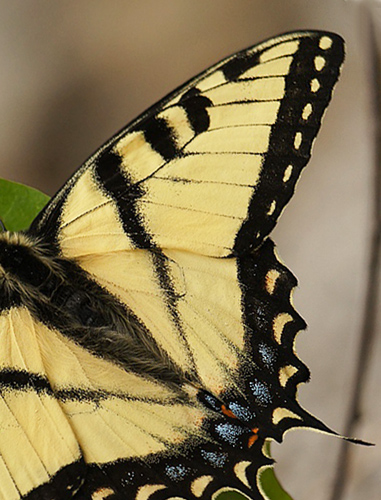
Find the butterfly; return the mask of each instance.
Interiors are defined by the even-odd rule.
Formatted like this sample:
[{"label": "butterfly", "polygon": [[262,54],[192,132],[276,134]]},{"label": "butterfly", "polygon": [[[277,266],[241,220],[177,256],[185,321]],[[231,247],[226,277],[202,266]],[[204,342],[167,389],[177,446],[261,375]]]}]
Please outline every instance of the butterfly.
[{"label": "butterfly", "polygon": [[281,35],[228,57],[171,93],[114,136],[83,164],[42,210],[26,232],[0,232],[0,499],[94,499],[163,500],[169,498],[208,499],[227,489],[236,489],[251,499],[266,498],[257,478],[273,462],[265,448],[269,440],[281,441],[287,429],[306,426],[325,432],[334,432],[299,405],[296,395],[298,385],[308,380],[310,373],[294,352],[295,336],[306,325],[289,300],[297,280],[278,258],[270,234],[310,156],[312,146],[344,59],[344,42],[337,34],[315,31],[302,31]]}]

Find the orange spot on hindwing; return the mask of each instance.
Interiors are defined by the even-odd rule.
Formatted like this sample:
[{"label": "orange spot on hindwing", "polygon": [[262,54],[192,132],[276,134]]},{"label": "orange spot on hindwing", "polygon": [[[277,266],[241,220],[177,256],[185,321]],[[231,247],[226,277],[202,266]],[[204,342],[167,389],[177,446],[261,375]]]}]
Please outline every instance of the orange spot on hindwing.
[{"label": "orange spot on hindwing", "polygon": [[259,428],[254,428],[252,429],[253,433],[249,438],[248,441],[248,447],[251,448],[254,443],[258,440],[258,436]]},{"label": "orange spot on hindwing", "polygon": [[221,410],[223,414],[227,416],[232,418],[237,419],[237,416],[229,409],[223,404],[221,406]]}]

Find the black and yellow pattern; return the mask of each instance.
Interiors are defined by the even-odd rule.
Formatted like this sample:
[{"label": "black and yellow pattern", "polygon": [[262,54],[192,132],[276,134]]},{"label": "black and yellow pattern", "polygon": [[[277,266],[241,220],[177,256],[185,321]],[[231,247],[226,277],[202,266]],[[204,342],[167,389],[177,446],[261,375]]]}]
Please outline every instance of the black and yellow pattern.
[{"label": "black and yellow pattern", "polygon": [[306,426],[331,433],[327,427],[300,407],[296,399],[297,384],[308,380],[308,369],[294,354],[295,335],[306,326],[291,304],[290,295],[297,280],[277,258],[272,241],[267,238],[293,192],[301,170],[305,166],[344,57],[343,42],[339,36],[323,32],[297,32],[275,38],[229,57],[176,90],[115,136],[81,167],[42,211],[26,233],[0,233],[0,389],[0,499],[100,499],[157,500],[171,498],[207,499],[226,488],[235,488],[254,500],[264,497],[257,484],[258,472],[273,462],[263,452],[265,439],[279,440],[290,427]]}]

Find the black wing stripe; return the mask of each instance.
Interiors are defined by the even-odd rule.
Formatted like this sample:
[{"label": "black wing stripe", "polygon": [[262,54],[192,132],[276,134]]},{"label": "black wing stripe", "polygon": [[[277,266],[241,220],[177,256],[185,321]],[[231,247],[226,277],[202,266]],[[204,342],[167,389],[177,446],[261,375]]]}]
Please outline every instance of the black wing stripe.
[{"label": "black wing stripe", "polygon": [[129,236],[137,248],[154,249],[155,245],[150,234],[147,231],[142,222],[136,206],[136,201],[143,197],[145,193],[140,185],[129,182],[126,176],[122,174],[120,167],[121,165],[121,157],[109,149],[103,152],[101,156],[97,158],[96,164],[94,168],[96,179],[109,198],[113,199],[118,208],[124,232]]},{"label": "black wing stripe", "polygon": [[145,139],[151,147],[154,150],[160,154],[165,161],[170,161],[177,157],[180,152],[178,148],[177,143],[172,130],[164,118],[156,117],[146,121],[138,128],[135,130],[140,130],[143,132]]},{"label": "black wing stripe", "polygon": [[44,393],[53,396],[53,391],[47,378],[41,375],[22,370],[8,368],[0,371],[0,383],[1,391],[25,391],[32,390],[39,394]]},{"label": "black wing stripe", "polygon": [[49,482],[45,483],[34,489],[28,494],[22,496],[22,500],[39,500],[51,498],[66,500],[72,499],[73,495],[78,491],[82,484],[86,475],[87,466],[83,458],[60,469]]},{"label": "black wing stripe", "polygon": [[[272,128],[268,151],[266,155],[257,187],[251,199],[247,219],[237,234],[234,247],[234,252],[239,254],[257,246],[273,228],[281,212],[293,194],[296,182],[302,169],[306,165],[309,158],[312,142],[318,131],[323,113],[331,97],[332,89],[338,78],[340,65],[344,57],[343,42],[336,36],[332,47],[324,52],[325,57],[330,58],[337,62],[328,65],[319,72],[315,68],[314,62],[316,55],[323,52],[319,47],[319,38],[304,38],[300,40],[300,45],[291,65],[289,74],[286,78],[286,85],[285,96],[281,103],[277,120]],[[302,119],[303,110],[308,103],[312,104],[314,127]],[[315,97],[311,91],[311,81],[316,77],[321,83]],[[293,169],[288,182],[284,182],[285,171],[290,165]],[[270,208],[269,200],[275,202],[275,208],[269,217],[267,212]]]},{"label": "black wing stripe", "polygon": [[236,57],[227,63],[222,67],[222,71],[226,80],[229,82],[237,80],[239,77],[249,69],[259,64],[260,57],[260,53],[248,54],[244,53]]},{"label": "black wing stripe", "polygon": [[208,112],[207,108],[213,105],[211,101],[206,97],[201,95],[199,90],[197,88],[193,88],[186,92],[180,99],[179,103],[183,108],[186,111],[189,122],[191,124],[193,131],[197,134],[204,132],[209,128],[210,121]]},{"label": "black wing stripe", "polygon": [[[156,405],[167,406],[171,404],[171,401],[152,398],[133,396],[119,392],[114,392],[103,389],[93,389],[70,387],[53,390],[47,378],[41,375],[24,370],[7,368],[0,371],[0,391],[32,391],[38,394],[44,394],[63,402],[67,401],[90,402],[96,404],[104,400],[117,398],[121,400],[138,402],[151,403]],[[176,404],[176,398],[172,403]]]},{"label": "black wing stripe", "polygon": [[[131,239],[137,248],[143,248],[151,251],[153,267],[162,291],[165,297],[165,302],[170,316],[177,330],[180,339],[189,356],[189,360],[192,361],[193,357],[191,350],[186,340],[177,307],[177,302],[178,298],[175,289],[171,280],[170,271],[168,267],[167,259],[146,229],[138,211],[136,203],[144,194],[144,190],[141,184],[131,184],[121,172],[121,157],[108,149],[99,157],[95,166],[95,176],[103,190],[112,198],[119,211],[121,221],[125,232]],[[195,378],[195,369],[194,372],[191,378]]]}]

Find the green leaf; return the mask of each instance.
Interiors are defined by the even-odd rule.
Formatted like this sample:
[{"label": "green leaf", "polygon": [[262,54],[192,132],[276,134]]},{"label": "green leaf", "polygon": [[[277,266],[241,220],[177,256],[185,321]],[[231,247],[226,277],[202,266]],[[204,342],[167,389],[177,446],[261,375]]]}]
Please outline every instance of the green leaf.
[{"label": "green leaf", "polygon": [[[282,488],[275,475],[273,468],[271,467],[265,469],[261,472],[259,477],[260,487],[264,494],[266,499],[273,500],[292,500],[292,497]],[[233,491],[226,491],[220,494],[216,498],[216,500],[247,500],[247,497],[237,492],[232,490]]]},{"label": "green leaf", "polygon": [[[260,488],[268,500],[293,500],[291,496],[283,489],[278,481],[276,476],[272,467],[267,467],[260,472],[259,479]],[[217,496],[216,500],[247,500],[247,497],[235,491],[232,490],[224,492]],[[265,453],[267,456],[271,456],[270,449],[270,442],[268,439],[265,443]]]},{"label": "green leaf", "polygon": [[272,467],[271,467],[264,470],[260,475],[259,481],[260,481],[262,489],[268,498],[272,500],[292,500],[292,498],[282,487],[278,481],[276,476]]},{"label": "green leaf", "polygon": [[0,180],[0,219],[8,231],[18,231],[27,229],[40,210],[45,206],[49,199],[49,197],[37,190],[21,184],[1,179]]}]

